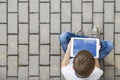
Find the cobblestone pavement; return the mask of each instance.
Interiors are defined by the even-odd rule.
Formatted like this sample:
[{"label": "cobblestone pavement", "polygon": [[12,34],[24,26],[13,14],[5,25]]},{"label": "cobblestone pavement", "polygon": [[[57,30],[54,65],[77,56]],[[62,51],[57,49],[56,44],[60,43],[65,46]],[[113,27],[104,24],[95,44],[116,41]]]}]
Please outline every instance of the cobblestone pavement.
[{"label": "cobblestone pavement", "polygon": [[65,80],[63,76],[61,75],[60,68],[61,61],[64,55],[59,43],[59,38],[60,33],[67,31],[69,31],[73,32],[77,29],[79,28],[83,29],[84,32],[85,30],[85,34],[88,34],[92,28],[96,26],[100,28],[101,30],[101,39],[112,41],[114,43],[115,47],[112,51],[101,63],[101,67],[104,71],[104,75],[102,76],[101,80],[120,80],[120,0],[0,0],[0,80]]}]

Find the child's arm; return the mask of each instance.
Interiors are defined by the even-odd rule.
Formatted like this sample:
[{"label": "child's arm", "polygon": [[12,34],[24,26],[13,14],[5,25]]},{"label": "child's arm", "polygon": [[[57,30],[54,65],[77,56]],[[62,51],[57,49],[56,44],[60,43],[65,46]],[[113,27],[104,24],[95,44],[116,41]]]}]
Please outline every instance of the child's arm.
[{"label": "child's arm", "polygon": [[99,68],[100,68],[100,64],[98,58],[95,58],[95,66]]},{"label": "child's arm", "polygon": [[68,45],[68,47],[64,57],[62,63],[62,67],[65,66],[67,66],[69,62],[70,56],[71,43],[71,40]]}]

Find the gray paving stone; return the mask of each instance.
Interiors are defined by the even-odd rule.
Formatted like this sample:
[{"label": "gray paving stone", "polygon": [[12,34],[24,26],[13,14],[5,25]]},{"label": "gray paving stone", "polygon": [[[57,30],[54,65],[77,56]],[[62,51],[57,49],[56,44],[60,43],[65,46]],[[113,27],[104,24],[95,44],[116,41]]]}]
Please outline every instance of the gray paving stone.
[{"label": "gray paving stone", "polygon": [[106,1],[116,1],[114,0],[103,0]]},{"label": "gray paving stone", "polygon": [[104,21],[107,22],[114,22],[114,3],[104,3]]},{"label": "gray paving stone", "polygon": [[92,22],[92,3],[83,3],[83,22]]},{"label": "gray paving stone", "polygon": [[96,12],[103,12],[103,0],[94,0],[94,1],[93,5],[94,3],[93,11]]},{"label": "gray paving stone", "polygon": [[28,80],[28,67],[19,67],[18,74],[18,80]]},{"label": "gray paving stone", "polygon": [[39,80],[39,78],[37,77],[29,77],[29,80]]},{"label": "gray paving stone", "polygon": [[61,21],[64,22],[71,22],[71,4],[69,3],[61,3],[61,15],[62,13],[61,17]]},{"label": "gray paving stone", "polygon": [[93,1],[91,0],[82,0],[85,1]]},{"label": "gray paving stone", "polygon": [[49,31],[50,27],[49,29],[49,24],[40,24],[40,43],[42,44],[49,43],[49,38],[50,32]]},{"label": "gray paving stone", "polygon": [[93,27],[99,27],[100,29],[100,33],[103,33],[103,14],[93,14]]},{"label": "gray paving stone", "polygon": [[84,24],[82,25],[83,27],[83,31],[85,36],[89,36],[92,29],[92,24]]},{"label": "gray paving stone", "polygon": [[6,7],[6,3],[0,3],[0,23],[5,23],[7,21],[6,18],[7,14],[5,13],[7,12]]},{"label": "gray paving stone", "polygon": [[8,54],[12,55],[13,54],[17,54],[17,35],[8,35]]},{"label": "gray paving stone", "polygon": [[120,11],[120,0],[115,0],[116,11]]},{"label": "gray paving stone", "polygon": [[49,3],[40,3],[40,22],[49,22]]},{"label": "gray paving stone", "polygon": [[45,65],[49,65],[49,56],[50,52],[49,49],[49,45],[41,45],[40,48],[40,64]]},{"label": "gray paving stone", "polygon": [[28,3],[19,3],[19,22],[28,22]]},{"label": "gray paving stone", "polygon": [[17,0],[8,0],[8,12],[17,12],[17,9],[18,5],[17,4]]},{"label": "gray paving stone", "polygon": [[6,59],[7,55],[6,57],[7,52],[6,54],[7,50],[6,52],[7,47],[5,46],[0,46],[0,65],[6,65]]},{"label": "gray paving stone", "polygon": [[51,62],[50,71],[50,76],[60,76],[60,57],[58,56],[51,56],[51,59],[50,64]]},{"label": "gray paving stone", "polygon": [[104,27],[104,39],[109,41],[113,42],[114,36],[114,25],[112,24],[105,24]]},{"label": "gray paving stone", "polygon": [[0,24],[0,44],[6,44],[7,40],[7,34],[6,30],[7,30],[6,24]]},{"label": "gray paving stone", "polygon": [[60,14],[51,14],[51,33],[60,33]]},{"label": "gray paving stone", "polygon": [[30,14],[30,33],[39,33],[39,14]]},{"label": "gray paving stone", "polygon": [[30,53],[28,54],[39,54],[39,36],[37,35],[30,35]]},{"label": "gray paving stone", "polygon": [[0,0],[0,2],[6,2],[6,0]]},{"label": "gray paving stone", "polygon": [[6,67],[0,67],[0,80],[6,80],[6,74],[7,70],[6,72]]},{"label": "gray paving stone", "polygon": [[120,80],[120,77],[115,77],[115,80]]},{"label": "gray paving stone", "polygon": [[19,45],[19,65],[28,65],[28,45]]},{"label": "gray paving stone", "polygon": [[19,44],[21,44],[28,43],[28,24],[19,24]]},{"label": "gray paving stone", "polygon": [[21,1],[29,1],[27,0],[18,0]]},{"label": "gray paving stone", "polygon": [[17,78],[14,78],[8,77],[7,80],[17,80]]},{"label": "gray paving stone", "polygon": [[59,35],[51,35],[51,54],[60,54],[60,46],[59,39]]},{"label": "gray paving stone", "polygon": [[63,1],[72,1],[70,0],[60,0]]},{"label": "gray paving stone", "polygon": [[17,33],[17,27],[18,25],[17,24],[17,19],[18,21],[17,16],[17,14],[8,14],[8,33]]},{"label": "gray paving stone", "polygon": [[42,1],[51,1],[49,0],[39,0]]},{"label": "gray paving stone", "polygon": [[60,0],[51,0],[51,12],[60,12]]},{"label": "gray paving stone", "polygon": [[71,29],[71,24],[62,24],[61,26],[62,30],[61,28],[62,32],[68,32],[69,31],[70,33]]},{"label": "gray paving stone", "polygon": [[56,78],[50,78],[50,80],[60,80],[60,76],[58,79],[58,77]]},{"label": "gray paving stone", "polygon": [[81,29],[81,24],[82,26],[81,21],[81,14],[72,14],[72,32],[77,31],[75,30]]},{"label": "gray paving stone", "polygon": [[81,12],[82,10],[82,1],[80,0],[73,1],[73,0],[72,1],[72,12]]},{"label": "gray paving stone", "polygon": [[29,59],[29,76],[36,75],[40,75],[38,74],[39,70],[39,62],[38,64],[39,59],[38,56],[30,56]]},{"label": "gray paving stone", "polygon": [[41,65],[40,70],[40,80],[49,80],[50,76],[49,75],[49,70],[50,72],[49,67],[42,67]]},{"label": "gray paving stone", "polygon": [[114,67],[105,67],[104,75],[105,77],[104,76],[105,80],[114,80],[114,75],[113,77],[114,73]]},{"label": "gray paving stone", "polygon": [[8,59],[8,76],[17,76],[17,60],[18,60],[17,56],[9,56]]},{"label": "gray paving stone", "polygon": [[115,32],[120,32],[120,13],[116,13],[115,16]]},{"label": "gray paving stone", "polygon": [[115,54],[120,54],[120,43],[119,45],[120,34],[115,34]]},{"label": "gray paving stone", "polygon": [[39,0],[29,0],[30,8],[30,12],[38,12],[39,10]]},{"label": "gray paving stone", "polygon": [[120,55],[116,55],[115,58],[115,75],[120,75]]}]

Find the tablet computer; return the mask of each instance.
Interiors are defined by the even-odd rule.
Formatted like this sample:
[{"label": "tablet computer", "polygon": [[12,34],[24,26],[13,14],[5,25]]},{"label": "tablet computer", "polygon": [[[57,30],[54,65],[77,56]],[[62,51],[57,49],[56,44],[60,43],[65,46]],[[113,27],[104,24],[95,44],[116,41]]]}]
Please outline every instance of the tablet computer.
[{"label": "tablet computer", "polygon": [[92,54],[94,57],[95,58],[99,58],[99,39],[95,38],[78,38],[74,37],[76,38],[71,38],[71,52],[70,56],[72,57],[76,57],[75,56],[79,51],[83,50],[87,50],[92,53]]}]

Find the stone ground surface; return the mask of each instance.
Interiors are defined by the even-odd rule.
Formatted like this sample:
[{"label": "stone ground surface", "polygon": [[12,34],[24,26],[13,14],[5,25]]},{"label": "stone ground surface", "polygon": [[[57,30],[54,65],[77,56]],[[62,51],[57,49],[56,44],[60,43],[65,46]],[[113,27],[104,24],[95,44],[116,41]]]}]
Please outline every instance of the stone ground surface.
[{"label": "stone ground surface", "polygon": [[100,28],[101,30],[101,39],[108,40],[113,42],[115,47],[112,51],[101,63],[101,67],[104,71],[104,75],[102,76],[101,80],[120,80],[120,0],[0,0],[0,80],[65,80],[63,76],[61,74],[60,69],[61,61],[64,55],[59,43],[59,36],[62,32],[69,31],[74,32],[74,31],[79,28],[84,30],[86,35],[87,34],[88,34],[92,28],[96,26]]}]

